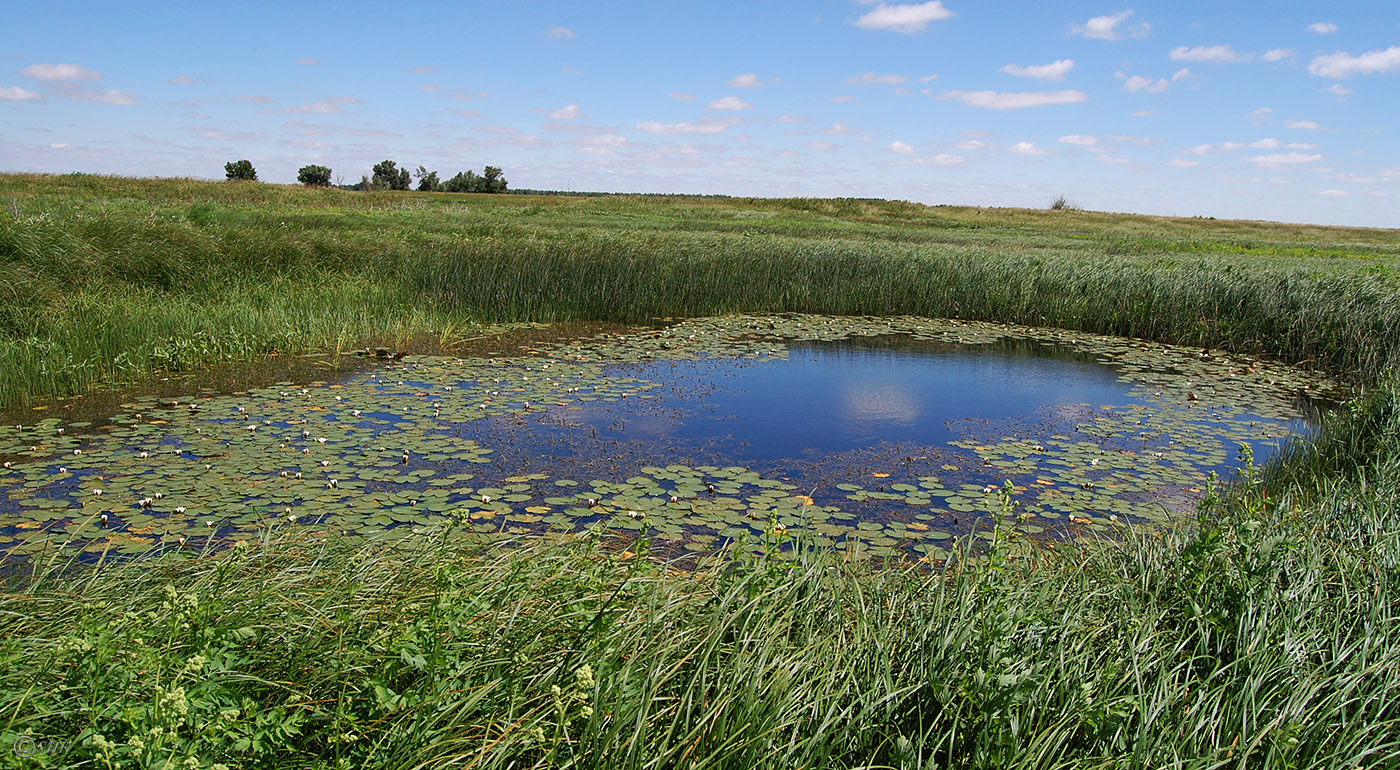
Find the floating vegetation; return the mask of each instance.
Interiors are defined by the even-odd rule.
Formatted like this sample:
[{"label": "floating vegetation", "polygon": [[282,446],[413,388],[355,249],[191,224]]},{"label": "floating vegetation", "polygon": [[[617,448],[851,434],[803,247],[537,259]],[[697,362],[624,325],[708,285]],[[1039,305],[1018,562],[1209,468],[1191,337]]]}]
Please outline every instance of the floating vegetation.
[{"label": "floating vegetation", "polygon": [[[730,545],[795,538],[879,558],[944,558],[953,537],[987,535],[992,521],[1023,535],[1065,537],[1103,529],[1113,521],[1154,522],[1191,511],[1213,470],[1228,469],[1239,446],[1280,441],[1299,416],[1298,399],[1337,395],[1334,382],[1278,363],[1109,337],[1001,325],[915,318],[866,318],[784,315],[706,318],[523,348],[518,356],[487,358],[381,355],[375,367],[338,381],[284,383],[233,394],[134,400],[101,424],[48,417],[35,424],[0,426],[0,549],[22,557],[55,549],[124,554],[246,539],[290,527],[351,534],[440,535],[452,530],[509,535],[606,526],[678,551],[711,552]],[[550,467],[507,467],[497,460],[519,432],[536,433],[596,408],[640,410],[666,402],[665,382],[643,376],[652,362],[748,361],[757,366],[787,359],[797,345],[863,339],[902,339],[913,345],[987,346],[1011,337],[1066,349],[1112,367],[1126,388],[1128,404],[1080,404],[1055,415],[1054,430],[1043,435],[1001,431],[995,422],[927,451],[937,464],[885,460],[868,477],[837,480],[788,464],[763,467],[658,461],[661,456],[612,455],[607,466],[575,464],[598,474],[569,477]],[[606,441],[598,440],[573,451],[604,452]]]}]

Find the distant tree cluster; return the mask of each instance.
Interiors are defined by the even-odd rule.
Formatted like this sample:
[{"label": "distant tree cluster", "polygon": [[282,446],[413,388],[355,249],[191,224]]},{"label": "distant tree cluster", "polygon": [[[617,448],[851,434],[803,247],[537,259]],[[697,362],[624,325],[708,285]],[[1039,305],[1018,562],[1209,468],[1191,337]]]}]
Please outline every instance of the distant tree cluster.
[{"label": "distant tree cluster", "polygon": [[[352,190],[416,190],[424,192],[478,193],[503,193],[508,191],[508,184],[500,167],[486,166],[480,175],[470,171],[460,172],[444,182],[440,180],[437,171],[430,171],[420,164],[413,173],[406,168],[399,168],[395,161],[387,159],[373,166],[372,175],[362,175],[361,182],[343,187]],[[326,187],[331,185],[332,170],[328,167],[314,164],[302,167],[298,173],[298,182],[311,187]],[[257,181],[257,174],[251,162],[244,159],[225,164],[227,179]],[[412,184],[417,179],[416,189]]]}]

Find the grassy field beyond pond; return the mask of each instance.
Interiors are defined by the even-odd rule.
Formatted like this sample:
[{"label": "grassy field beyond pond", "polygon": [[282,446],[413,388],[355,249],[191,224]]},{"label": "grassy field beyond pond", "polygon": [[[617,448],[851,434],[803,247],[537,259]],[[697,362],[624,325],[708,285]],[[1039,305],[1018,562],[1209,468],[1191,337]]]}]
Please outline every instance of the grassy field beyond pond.
[{"label": "grassy field beyond pond", "polygon": [[[946,569],[872,570],[825,553],[757,555],[684,574],[589,538],[490,547],[454,539],[392,544],[277,537],[234,549],[63,572],[35,562],[0,592],[0,762],[18,766],[597,767],[1400,767],[1400,413],[1394,369],[1400,332],[1400,232],[1065,212],[944,208],[875,201],[485,196],[309,190],[268,185],[0,174],[0,404],[12,406],[219,361],[432,337],[448,342],[475,323],[582,319],[628,321],[737,312],[931,315],[1052,326],[1254,353],[1325,368],[1365,388],[1316,443],[1212,495],[1196,523],[1175,531],[1123,529],[1118,539],[1053,545],[997,541],[987,554]],[[64,754],[13,750],[74,740]]]}]

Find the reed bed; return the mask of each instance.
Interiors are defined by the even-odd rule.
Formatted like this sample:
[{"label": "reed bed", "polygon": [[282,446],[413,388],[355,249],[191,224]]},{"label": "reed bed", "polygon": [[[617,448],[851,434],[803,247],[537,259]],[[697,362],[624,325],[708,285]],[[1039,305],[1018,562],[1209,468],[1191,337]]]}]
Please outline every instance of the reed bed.
[{"label": "reed bed", "polygon": [[1213,492],[1197,519],[1168,530],[1124,529],[1100,541],[1048,544],[1001,538],[975,557],[878,569],[794,543],[685,570],[596,532],[558,541],[478,541],[446,534],[396,542],[270,536],[237,548],[91,566],[39,560],[4,575],[0,596],[0,713],[9,747],[37,748],[24,766],[819,768],[1400,767],[1400,390],[1396,378],[1398,232],[1092,214],[939,208],[871,201],[434,196],[348,193],[195,181],[0,175],[0,402],[13,405],[169,370],[479,322],[581,319],[631,321],[732,312],[919,314],[1047,325],[1246,351],[1323,366],[1362,385],[1362,394],[1328,422],[1318,440]]}]

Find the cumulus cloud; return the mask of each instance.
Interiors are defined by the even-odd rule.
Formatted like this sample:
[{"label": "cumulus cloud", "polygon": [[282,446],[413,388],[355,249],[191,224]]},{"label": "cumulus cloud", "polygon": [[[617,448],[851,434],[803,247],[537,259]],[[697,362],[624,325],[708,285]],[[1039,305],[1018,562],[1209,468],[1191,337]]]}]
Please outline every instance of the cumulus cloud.
[{"label": "cumulus cloud", "polygon": [[901,141],[896,140],[889,145],[889,149],[894,153],[904,155],[912,154],[915,151],[913,147]]},{"label": "cumulus cloud", "polygon": [[789,114],[785,114],[777,118],[777,122],[790,124],[795,123],[802,123],[809,122],[809,118]]},{"label": "cumulus cloud", "polygon": [[1323,160],[1323,156],[1319,154],[1306,154],[1298,152],[1291,152],[1287,153],[1271,154],[1243,158],[1247,162],[1253,163],[1263,168],[1281,168],[1294,165],[1313,163]]},{"label": "cumulus cloud", "polygon": [[1400,70],[1400,46],[1393,46],[1386,49],[1367,52],[1357,56],[1342,52],[1317,56],[1308,67],[1311,74],[1334,79],[1343,79],[1360,74],[1379,74]]},{"label": "cumulus cloud", "polygon": [[1335,83],[1322,90],[1326,92],[1332,93],[1340,98],[1353,93],[1352,90],[1338,83]]},{"label": "cumulus cloud", "polygon": [[1296,54],[1292,49],[1284,48],[1275,48],[1267,51],[1260,57],[1262,61],[1269,62],[1273,62],[1283,60],[1291,57]]},{"label": "cumulus cloud", "polygon": [[1048,64],[1023,67],[1013,63],[1009,63],[1001,68],[1001,72],[1021,77],[1027,77],[1045,81],[1063,81],[1067,73],[1076,67],[1076,62],[1071,59],[1062,59]]},{"label": "cumulus cloud", "polygon": [[1005,92],[983,91],[951,91],[940,94],[937,98],[944,101],[956,101],[966,105],[991,109],[1003,110],[1076,103],[1087,101],[1087,96],[1077,89],[1045,92]]},{"label": "cumulus cloud", "polygon": [[43,98],[39,93],[16,86],[10,87],[0,87],[0,101],[39,101]]},{"label": "cumulus cloud", "polygon": [[19,74],[40,80],[89,80],[102,78],[101,73],[73,64],[35,64],[20,70]]},{"label": "cumulus cloud", "polygon": [[853,103],[858,101],[858,99],[851,95],[842,95],[831,98],[829,102],[838,104],[845,103]]},{"label": "cumulus cloud", "polygon": [[113,89],[102,91],[96,91],[77,88],[62,88],[57,93],[66,98],[122,106],[135,105],[139,99],[133,94]]},{"label": "cumulus cloud", "polygon": [[273,112],[280,114],[306,113],[315,114],[330,114],[342,112],[341,105],[358,103],[360,101],[353,96],[345,95],[298,106],[281,108]]},{"label": "cumulus cloud", "polygon": [[727,96],[710,102],[707,106],[707,109],[718,110],[727,110],[734,111],[747,109],[751,109],[753,105],[733,96]]},{"label": "cumulus cloud", "polygon": [[566,106],[552,111],[548,113],[548,118],[559,120],[572,120],[580,117],[580,107],[576,104],[571,104]]},{"label": "cumulus cloud", "polygon": [[1048,151],[1041,149],[1031,142],[1025,141],[1021,141],[1007,148],[1009,152],[1024,155],[1044,155],[1049,154]]},{"label": "cumulus cloud", "polygon": [[1086,38],[1108,40],[1119,40],[1146,37],[1150,32],[1150,25],[1144,22],[1132,25],[1125,25],[1126,21],[1133,15],[1133,11],[1127,10],[1115,14],[1095,17],[1088,20],[1085,24],[1074,27],[1072,33]]},{"label": "cumulus cloud", "polygon": [[662,123],[653,121],[638,123],[635,127],[639,130],[650,133],[665,134],[714,134],[722,132],[731,125],[733,121],[707,120],[703,119],[697,122]]},{"label": "cumulus cloud", "polygon": [[1165,78],[1154,79],[1138,75],[1128,76],[1120,72],[1116,75],[1125,80],[1124,89],[1131,92],[1142,91],[1149,93],[1159,93],[1168,89],[1169,83]]},{"label": "cumulus cloud", "polygon": [[1198,166],[1199,162],[1180,158],[1176,158],[1164,164],[1173,167],[1181,167],[1181,168]]},{"label": "cumulus cloud", "polygon": [[670,98],[681,101],[692,102],[696,100],[695,96],[688,93],[672,91],[668,95]]},{"label": "cumulus cloud", "polygon": [[844,83],[854,85],[897,85],[907,82],[908,78],[904,76],[896,74],[877,75],[873,72],[867,72],[859,75],[845,78]]},{"label": "cumulus cloud", "polygon": [[1174,61],[1186,61],[1216,63],[1225,63],[1247,61],[1253,58],[1253,54],[1244,54],[1236,51],[1227,45],[1218,45],[1214,46],[1199,46],[1191,47],[1181,46],[1171,50],[1170,59]]},{"label": "cumulus cloud", "polygon": [[566,27],[557,25],[547,28],[543,33],[545,37],[553,39],[574,39],[578,36],[572,30]]},{"label": "cumulus cloud", "polygon": [[1082,147],[1091,147],[1097,145],[1100,141],[1099,137],[1090,135],[1084,135],[1073,134],[1064,136],[1057,139],[1061,143]]},{"label": "cumulus cloud", "polygon": [[1289,128],[1304,130],[1319,130],[1323,127],[1319,123],[1309,120],[1289,120],[1284,122],[1284,125]]},{"label": "cumulus cloud", "polygon": [[759,88],[763,84],[755,73],[745,73],[738,75],[729,80],[727,86],[737,88]]},{"label": "cumulus cloud", "polygon": [[921,4],[889,5],[881,2],[871,11],[860,17],[854,24],[869,29],[882,29],[907,34],[922,32],[930,22],[944,20],[952,17],[956,14],[944,7],[941,1],[935,0]]},{"label": "cumulus cloud", "polygon": [[1332,22],[1317,22],[1306,26],[1306,31],[1316,34],[1325,35],[1336,33],[1338,29],[1337,25]]}]

